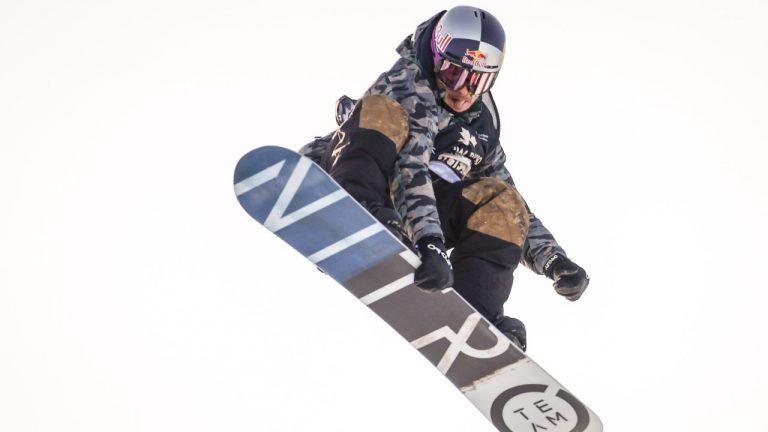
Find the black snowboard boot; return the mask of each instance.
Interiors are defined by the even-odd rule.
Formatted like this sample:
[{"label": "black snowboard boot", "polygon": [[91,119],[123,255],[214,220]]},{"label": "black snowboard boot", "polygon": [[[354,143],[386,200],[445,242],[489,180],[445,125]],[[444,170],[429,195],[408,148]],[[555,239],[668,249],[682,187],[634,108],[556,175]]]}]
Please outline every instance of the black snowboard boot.
[{"label": "black snowboard boot", "polygon": [[518,319],[501,315],[494,319],[492,323],[519,348],[523,351],[526,351],[527,346],[526,331],[525,325]]}]

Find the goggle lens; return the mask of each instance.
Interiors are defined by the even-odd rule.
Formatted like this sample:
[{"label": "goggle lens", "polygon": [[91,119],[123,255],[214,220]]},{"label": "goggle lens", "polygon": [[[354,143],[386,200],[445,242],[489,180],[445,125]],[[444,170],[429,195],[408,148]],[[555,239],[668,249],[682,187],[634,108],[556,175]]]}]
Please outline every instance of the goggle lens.
[{"label": "goggle lens", "polygon": [[446,60],[442,60],[435,77],[452,90],[458,90],[466,86],[470,94],[477,95],[484,93],[490,90],[495,80],[497,72],[479,72],[468,69]]}]

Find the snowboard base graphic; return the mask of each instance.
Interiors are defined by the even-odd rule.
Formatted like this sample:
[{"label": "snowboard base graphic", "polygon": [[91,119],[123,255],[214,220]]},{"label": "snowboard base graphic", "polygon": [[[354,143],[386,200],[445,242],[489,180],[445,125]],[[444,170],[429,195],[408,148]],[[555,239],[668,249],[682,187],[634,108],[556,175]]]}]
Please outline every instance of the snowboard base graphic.
[{"label": "snowboard base graphic", "polygon": [[249,215],[294,248],[344,287],[385,321],[451,381],[491,422],[499,431],[602,432],[602,423],[596,415],[514,345],[451,288],[437,293],[425,293],[414,286],[414,270],[420,263],[419,259],[330,178],[324,171],[310,160],[282,147],[266,146],[255,149],[241,158],[235,169],[234,188],[239,202]]}]

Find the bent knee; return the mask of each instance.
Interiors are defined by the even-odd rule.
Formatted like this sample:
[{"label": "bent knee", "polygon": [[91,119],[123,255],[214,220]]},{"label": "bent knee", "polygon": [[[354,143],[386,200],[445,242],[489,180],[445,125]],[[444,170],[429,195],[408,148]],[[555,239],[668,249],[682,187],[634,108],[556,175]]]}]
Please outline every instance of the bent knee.
[{"label": "bent knee", "polygon": [[345,124],[344,127],[349,128],[358,127],[362,129],[372,130],[380,133],[392,142],[398,152],[402,149],[408,137],[409,130],[408,123],[408,115],[403,107],[396,101],[389,96],[378,94],[366,96],[360,99],[355,108],[355,110],[347,123],[352,122],[352,124]]},{"label": "bent knee", "polygon": [[483,178],[464,189],[462,196],[478,207],[467,222],[467,228],[507,241],[522,247],[527,237],[529,225],[529,218],[524,201],[518,191],[512,186],[499,178]]}]

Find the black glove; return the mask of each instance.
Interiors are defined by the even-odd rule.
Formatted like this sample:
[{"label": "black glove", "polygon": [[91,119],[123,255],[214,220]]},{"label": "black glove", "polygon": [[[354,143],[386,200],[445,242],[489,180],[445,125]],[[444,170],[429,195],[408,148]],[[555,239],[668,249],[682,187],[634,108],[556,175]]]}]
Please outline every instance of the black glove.
[{"label": "black glove", "polygon": [[453,281],[452,266],[448,258],[444,244],[438,237],[424,237],[417,242],[416,246],[421,256],[421,265],[415,270],[414,280],[415,284],[421,289],[428,292],[435,292],[453,286]]},{"label": "black glove", "polygon": [[560,254],[556,254],[546,262],[544,269],[545,276],[555,281],[553,285],[557,293],[572,301],[577,301],[586,289],[590,280],[585,270],[573,262],[565,256]]}]

